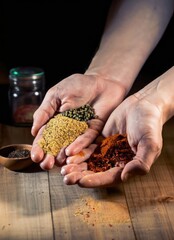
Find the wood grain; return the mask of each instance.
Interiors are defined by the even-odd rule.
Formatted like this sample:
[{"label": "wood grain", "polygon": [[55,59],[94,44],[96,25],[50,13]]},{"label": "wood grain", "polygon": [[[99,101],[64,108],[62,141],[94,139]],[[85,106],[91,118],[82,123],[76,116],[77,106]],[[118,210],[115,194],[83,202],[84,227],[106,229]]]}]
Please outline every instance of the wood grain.
[{"label": "wood grain", "polygon": [[156,240],[165,239],[173,239],[174,233],[174,224],[173,226],[174,218],[174,163],[173,159],[174,153],[173,145],[174,141],[174,133],[170,130],[174,128],[174,123],[173,118],[164,128],[164,144],[162,152],[160,156],[154,164],[149,174],[141,177],[137,177],[130,181],[124,184],[125,193],[129,210],[131,216],[133,228],[135,232],[137,239],[152,239]]},{"label": "wood grain", "polygon": [[32,143],[34,138],[33,137],[31,134],[31,131],[29,127],[25,128],[26,127],[13,127],[15,126],[1,124],[0,127],[0,145],[6,145],[14,143],[25,143],[30,144]]},{"label": "wood grain", "polygon": [[[114,188],[88,189],[84,189],[77,186],[67,186],[63,184],[62,178],[59,167],[55,167],[49,172],[43,171],[34,164],[34,167],[25,172],[13,172],[0,166],[0,240],[69,240],[79,239],[84,240],[88,239],[95,240],[148,240],[174,239],[174,155],[173,142],[174,144],[174,122],[172,118],[165,126],[163,131],[164,141],[164,146],[160,156],[153,166],[149,174],[145,176],[138,176],[126,183],[118,185]],[[0,146],[13,143],[32,143],[33,139],[29,128],[14,127],[5,125],[0,125]]]},{"label": "wood grain", "polygon": [[53,219],[56,227],[54,227],[56,239],[98,239],[102,240],[107,239],[129,239],[129,237],[134,240],[134,235],[130,220],[128,209],[127,207],[123,190],[120,186],[116,188],[90,189],[86,189],[80,188],[76,186],[62,186],[62,177],[60,175],[58,170],[54,169],[49,175],[51,189],[50,187],[51,200],[52,198]]},{"label": "wood grain", "polygon": [[1,168],[0,170],[1,176],[0,193],[1,191],[0,204],[0,239],[46,239],[53,239],[53,229],[51,213],[50,208],[50,201],[48,181],[48,177],[47,173],[40,172],[34,173],[25,173],[17,173]]}]

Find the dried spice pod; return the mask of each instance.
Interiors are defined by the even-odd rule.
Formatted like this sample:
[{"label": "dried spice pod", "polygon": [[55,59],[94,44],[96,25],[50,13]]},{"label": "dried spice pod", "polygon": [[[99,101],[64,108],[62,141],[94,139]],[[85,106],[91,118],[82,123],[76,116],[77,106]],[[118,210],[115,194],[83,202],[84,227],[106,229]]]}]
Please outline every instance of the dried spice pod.
[{"label": "dried spice pod", "polygon": [[94,172],[103,172],[111,168],[116,166],[119,167],[124,167],[128,162],[132,160],[135,155],[133,151],[132,151],[128,142],[127,137],[126,135],[116,134],[114,135],[113,135],[103,139],[98,145],[98,146],[94,152],[91,156],[87,161],[88,170],[90,170]]},{"label": "dried spice pod", "polygon": [[67,117],[75,119],[79,121],[87,121],[91,119],[96,118],[94,109],[88,104],[86,104],[78,108],[68,110],[62,113],[62,115]]}]

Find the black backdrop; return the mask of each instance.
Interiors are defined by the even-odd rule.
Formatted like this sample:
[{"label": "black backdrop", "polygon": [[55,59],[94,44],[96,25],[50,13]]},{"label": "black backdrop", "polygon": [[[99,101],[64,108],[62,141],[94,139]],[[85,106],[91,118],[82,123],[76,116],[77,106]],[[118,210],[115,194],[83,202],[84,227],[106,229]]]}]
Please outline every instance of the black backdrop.
[{"label": "black backdrop", "polygon": [[73,73],[81,73],[85,71],[90,61],[98,46],[103,29],[108,9],[111,1],[107,0],[82,0],[59,0],[55,1],[49,0],[37,1],[39,0],[29,1],[13,1],[3,0],[1,12],[3,17],[2,26],[3,31],[2,42],[3,61],[8,69],[17,66],[24,66],[28,65],[41,67],[45,70],[47,79],[46,83],[48,88],[63,78]]},{"label": "black backdrop", "polygon": [[[43,68],[46,75],[46,90],[62,79],[74,73],[83,73],[90,62],[98,47],[104,26],[111,0],[53,0],[12,0],[1,0],[0,5],[0,61],[5,67],[8,72],[11,68],[19,66],[34,66]],[[166,70],[174,64],[174,16],[170,22],[163,36],[158,45],[145,64],[141,72],[153,79]],[[8,103],[7,90],[9,86],[0,86],[0,110]],[[7,109],[5,112],[0,114],[0,121],[9,118]]]}]

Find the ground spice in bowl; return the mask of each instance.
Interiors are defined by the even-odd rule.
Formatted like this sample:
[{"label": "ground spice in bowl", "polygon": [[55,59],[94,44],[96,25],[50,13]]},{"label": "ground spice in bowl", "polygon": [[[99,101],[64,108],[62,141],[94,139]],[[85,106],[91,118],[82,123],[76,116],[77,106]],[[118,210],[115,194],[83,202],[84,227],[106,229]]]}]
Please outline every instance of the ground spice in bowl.
[{"label": "ground spice in bowl", "polygon": [[95,116],[93,108],[89,105],[85,105],[75,109],[71,109],[62,113],[60,113],[54,116],[47,124],[43,132],[42,137],[38,143],[40,147],[44,150],[45,153],[48,153],[54,156],[57,156],[59,152],[62,148],[67,146],[73,142],[77,137],[85,132],[88,127],[87,121],[90,119],[95,118]]},{"label": "ground spice in bowl", "polygon": [[9,158],[23,158],[31,156],[30,155],[30,151],[27,149],[17,149],[15,150],[10,152],[8,155]]},{"label": "ground spice in bowl", "polygon": [[10,144],[12,145],[7,145],[0,148],[0,165],[1,165],[13,171],[20,171],[28,167],[33,164],[33,161],[32,161],[30,156],[32,145],[28,144]]},{"label": "ground spice in bowl", "polygon": [[133,151],[132,151],[128,142],[127,137],[126,135],[116,134],[114,135],[113,135],[103,139],[98,145],[98,146],[94,152],[91,156],[87,161],[88,170],[90,170],[94,172],[103,172],[111,168],[116,166],[119,167],[124,167],[128,162],[132,160],[135,155]]}]

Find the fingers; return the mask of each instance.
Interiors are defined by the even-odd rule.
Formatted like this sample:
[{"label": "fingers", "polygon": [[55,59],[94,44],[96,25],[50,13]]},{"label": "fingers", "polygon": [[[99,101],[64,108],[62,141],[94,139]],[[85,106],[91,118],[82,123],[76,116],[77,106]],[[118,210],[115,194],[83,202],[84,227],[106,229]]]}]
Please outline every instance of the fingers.
[{"label": "fingers", "polygon": [[43,151],[38,145],[34,145],[32,148],[31,153],[31,158],[33,162],[38,163],[39,163],[41,168],[44,170],[49,170],[53,168],[55,161],[55,160],[54,156],[47,154],[45,155]]},{"label": "fingers", "polygon": [[49,154],[47,154],[45,155],[43,151],[38,145],[34,145],[32,148],[31,153],[31,158],[33,162],[38,163],[39,163],[41,168],[44,170],[48,170],[52,169],[55,163],[55,157]]},{"label": "fingers", "polygon": [[138,145],[136,155],[133,160],[126,164],[125,168],[124,168],[122,173],[121,176],[122,181],[126,181],[130,178],[136,175],[143,175],[148,173],[149,172],[152,165],[159,155],[160,155],[162,147],[162,137],[159,136],[158,142],[150,141],[148,142],[147,138],[144,142],[142,139]]},{"label": "fingers", "polygon": [[44,126],[43,126],[38,133],[38,134],[34,140],[32,146],[31,153],[31,157],[32,161],[36,163],[40,163],[40,167],[44,170],[48,170],[52,169],[55,163],[55,157],[49,154],[45,154],[41,147],[39,147],[38,142],[42,135],[43,129],[44,131]]},{"label": "fingers", "polygon": [[46,154],[43,160],[40,164],[40,167],[44,170],[48,170],[52,169],[55,163],[55,157],[51,155],[47,154]]},{"label": "fingers", "polygon": [[66,165],[61,168],[61,174],[64,176],[70,173],[74,172],[78,172],[87,171],[87,164],[88,163],[84,162],[80,164],[72,164]]},{"label": "fingers", "polygon": [[113,135],[117,133],[124,134],[126,131],[126,122],[124,117],[123,115],[125,114],[119,113],[119,107],[118,105],[117,109],[114,110],[108,119],[104,127],[102,133],[104,137],[105,135],[105,137]]},{"label": "fingers", "polygon": [[87,188],[103,187],[116,185],[117,184],[121,182],[121,176],[122,168],[118,167],[115,167],[108,170],[108,171],[91,174],[88,174],[82,178],[78,181],[79,186]]},{"label": "fingers", "polygon": [[88,129],[84,134],[79,136],[76,140],[67,147],[65,151],[67,156],[70,156],[75,155],[82,151],[82,149],[86,148],[87,147],[94,141],[98,134],[98,133],[90,129]]},{"label": "fingers", "polygon": [[73,164],[71,163],[77,164],[81,163],[88,159],[94,151],[96,149],[97,145],[96,144],[92,144],[87,148],[82,150],[82,151],[77,154],[73,156],[68,157],[66,161],[67,164]]},{"label": "fingers", "polygon": [[[62,148],[58,155],[55,159],[55,163],[57,166],[61,166],[65,163],[66,159],[67,158],[67,163],[77,163],[82,162],[89,158],[90,156],[93,152],[97,145],[95,144],[90,145],[90,147],[86,149],[84,149],[86,145],[90,144],[92,135],[92,139],[97,137],[98,132],[92,129],[88,129],[87,133],[84,134],[84,137],[82,134],[78,139],[77,137],[76,141],[71,144],[72,151],[74,156],[66,158],[68,157],[67,156],[67,151],[69,155],[69,153],[66,149],[70,147],[64,148],[66,147]],[[33,143],[32,152],[31,151],[33,161],[38,163],[42,161],[42,165],[41,163],[42,168],[51,168],[52,166],[53,161],[51,157],[48,157],[45,158],[43,150],[39,147],[38,142],[42,137],[42,134],[45,126],[43,126],[39,131]],[[48,159],[50,158],[50,165],[48,165]],[[77,148],[73,147],[77,145]],[[82,152],[81,149],[83,149],[84,150]],[[74,154],[77,152],[79,154]],[[71,150],[70,153],[71,155]]]},{"label": "fingers", "polygon": [[44,126],[43,126],[38,133],[33,142],[31,152],[31,158],[34,162],[38,163],[42,160],[44,156],[44,152],[40,146],[39,148],[38,142],[41,137],[42,137],[42,133],[44,129]]},{"label": "fingers", "polygon": [[72,185],[77,184],[79,180],[85,176],[87,174],[93,174],[93,172],[89,171],[91,172],[85,171],[81,171],[83,172],[73,172],[69,174],[64,177],[63,182],[68,185]]},{"label": "fingers", "polygon": [[37,144],[33,144],[31,151],[31,158],[33,162],[37,163],[41,162],[44,157],[44,152]]},{"label": "fingers", "polygon": [[58,167],[63,165],[65,162],[67,157],[65,153],[65,151],[66,147],[63,147],[60,151],[56,158],[55,159],[55,163],[57,167],[58,165]]},{"label": "fingers", "polygon": [[96,139],[100,132],[103,126],[103,122],[99,119],[94,119],[90,121],[89,122],[89,127],[85,132],[85,133],[76,138],[76,140],[67,147],[65,151],[67,156],[72,156],[77,154],[90,145]]},{"label": "fingers", "polygon": [[150,166],[146,165],[142,160],[135,159],[137,160],[132,160],[131,162],[127,163],[121,175],[121,180],[125,182],[126,181],[132,177],[136,176],[137,175],[143,175],[147,174],[150,170]]},{"label": "fingers", "polygon": [[35,137],[38,132],[38,131],[41,127],[42,126],[54,115],[57,110],[58,112],[58,110],[60,106],[60,100],[58,97],[58,93],[56,96],[55,92],[55,88],[51,88],[47,93],[45,96],[44,100],[43,100],[41,105],[40,106],[35,112],[33,116],[33,125],[31,129],[31,134]]},{"label": "fingers", "polygon": [[64,178],[64,183],[68,185],[78,184],[80,187],[89,188],[104,187],[108,186],[112,186],[121,182],[121,176],[122,168],[118,167],[111,168],[111,169],[105,172],[93,173],[95,172],[84,170],[82,169],[86,169],[86,166],[84,165],[76,165],[72,164],[72,166],[69,165],[63,168],[63,174],[68,173]]}]

